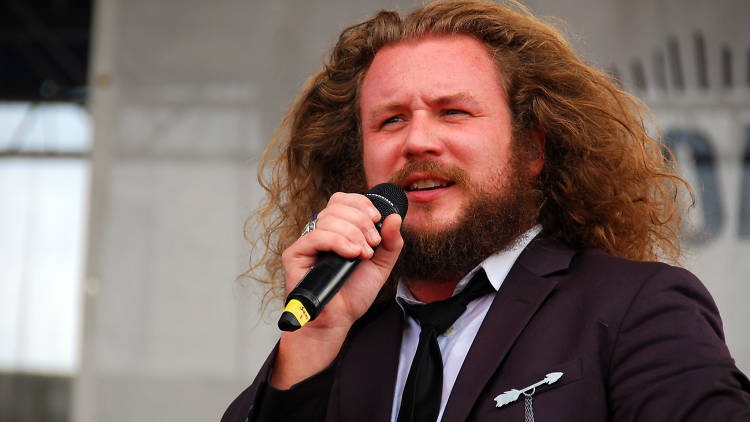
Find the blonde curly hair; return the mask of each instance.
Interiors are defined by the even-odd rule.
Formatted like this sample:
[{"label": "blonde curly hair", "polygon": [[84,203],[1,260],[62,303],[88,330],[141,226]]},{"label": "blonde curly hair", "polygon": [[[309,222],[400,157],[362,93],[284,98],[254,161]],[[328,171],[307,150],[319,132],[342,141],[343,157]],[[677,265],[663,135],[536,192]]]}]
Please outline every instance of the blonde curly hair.
[{"label": "blonde curly hair", "polygon": [[544,167],[538,182],[543,199],[538,216],[546,237],[556,238],[574,248],[598,248],[619,256],[637,260],[665,259],[676,263],[680,255],[680,222],[683,209],[678,192],[683,188],[693,196],[689,185],[677,174],[670,153],[658,139],[649,135],[644,120],[649,111],[635,98],[621,89],[608,75],[585,63],[576,55],[557,29],[533,16],[525,7],[511,0],[507,6],[485,1],[434,1],[404,17],[393,11],[380,11],[373,18],[344,30],[323,69],[313,76],[290,109],[264,153],[258,168],[258,180],[268,194],[256,217],[262,222],[263,232],[259,241],[248,239],[262,253],[245,275],[269,286],[267,297],[283,297],[284,287],[280,255],[299,235],[301,229],[313,213],[323,208],[335,191],[361,192],[366,190],[363,167],[359,115],[359,96],[363,79],[377,51],[385,45],[432,35],[466,34],[480,41],[498,66],[501,82],[510,105],[515,139],[531,139],[523,135],[535,130],[545,136]]}]

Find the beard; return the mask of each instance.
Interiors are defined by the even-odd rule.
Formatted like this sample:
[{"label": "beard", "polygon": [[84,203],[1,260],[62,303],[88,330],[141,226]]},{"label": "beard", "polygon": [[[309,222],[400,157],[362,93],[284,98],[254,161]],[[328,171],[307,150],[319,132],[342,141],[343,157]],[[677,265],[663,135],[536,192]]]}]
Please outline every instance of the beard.
[{"label": "beard", "polygon": [[434,162],[411,162],[394,178],[394,182],[417,170],[424,170],[450,178],[459,187],[470,193],[470,203],[456,221],[446,227],[436,227],[428,223],[426,229],[419,231],[406,225],[402,227],[404,246],[391,274],[391,283],[402,278],[406,281],[421,280],[450,281],[460,279],[489,256],[496,252],[511,248],[523,233],[537,222],[541,191],[536,186],[536,177],[527,175],[519,159],[511,159],[508,167],[510,173],[500,188],[489,189],[472,186],[460,168],[445,168]]}]

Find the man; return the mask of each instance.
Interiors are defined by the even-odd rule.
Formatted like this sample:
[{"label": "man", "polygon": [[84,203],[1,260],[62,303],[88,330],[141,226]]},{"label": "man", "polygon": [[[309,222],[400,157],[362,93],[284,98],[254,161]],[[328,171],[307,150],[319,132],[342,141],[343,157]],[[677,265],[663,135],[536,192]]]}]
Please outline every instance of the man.
[{"label": "man", "polygon": [[[658,141],[647,136],[638,102],[574,55],[558,33],[517,5],[512,8],[479,1],[432,3],[403,18],[393,12],[380,12],[373,19],[344,30],[325,69],[315,75],[285,121],[285,128],[268,149],[259,174],[270,164],[270,179],[261,181],[270,194],[261,215],[266,221],[266,282],[277,290],[282,273],[288,293],[325,250],[363,262],[318,318],[298,331],[284,334],[252,385],[231,404],[222,421],[263,420],[390,421],[423,420],[587,420],[750,420],[750,384],[735,366],[724,343],[718,311],[706,290],[688,271],[647,260],[679,255],[677,191],[685,184],[670,168]],[[399,215],[387,216],[379,234],[373,226],[382,216],[360,192],[388,180],[405,189],[410,206],[402,225]],[[418,304],[451,302],[481,284],[448,329],[436,329],[420,316]],[[301,237],[298,232],[315,213],[315,229]],[[437,359],[437,374],[420,371],[423,364]]]}]

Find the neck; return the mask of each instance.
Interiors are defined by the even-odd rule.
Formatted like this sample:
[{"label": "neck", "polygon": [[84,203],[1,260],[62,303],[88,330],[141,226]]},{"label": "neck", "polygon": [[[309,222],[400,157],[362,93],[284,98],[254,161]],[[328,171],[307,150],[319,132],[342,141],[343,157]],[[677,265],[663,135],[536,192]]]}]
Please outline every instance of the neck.
[{"label": "neck", "polygon": [[428,303],[445,300],[451,297],[457,285],[459,280],[442,281],[430,280],[416,280],[414,281],[409,281],[407,284],[412,295],[418,300],[424,303]]}]

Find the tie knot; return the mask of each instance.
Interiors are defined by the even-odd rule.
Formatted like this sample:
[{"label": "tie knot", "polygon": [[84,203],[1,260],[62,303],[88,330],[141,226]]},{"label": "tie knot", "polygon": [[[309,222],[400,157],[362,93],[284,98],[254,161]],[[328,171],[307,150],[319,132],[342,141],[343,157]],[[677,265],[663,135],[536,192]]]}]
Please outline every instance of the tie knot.
[{"label": "tie knot", "polygon": [[423,330],[427,327],[431,327],[435,329],[437,335],[444,333],[461,315],[465,311],[466,307],[471,301],[488,293],[494,290],[489,281],[483,268],[480,267],[476,272],[465,288],[457,294],[443,301],[428,303],[430,304],[404,304],[404,308],[414,319],[418,321]]}]

